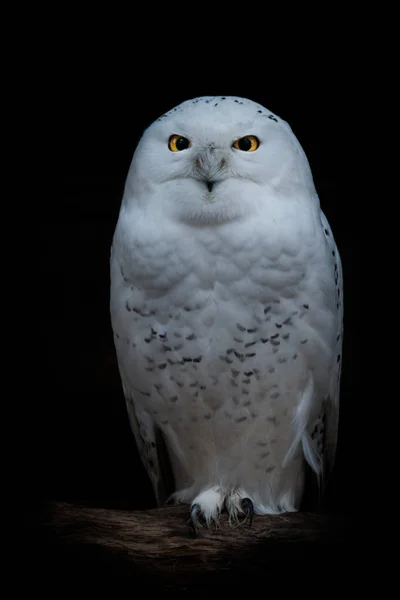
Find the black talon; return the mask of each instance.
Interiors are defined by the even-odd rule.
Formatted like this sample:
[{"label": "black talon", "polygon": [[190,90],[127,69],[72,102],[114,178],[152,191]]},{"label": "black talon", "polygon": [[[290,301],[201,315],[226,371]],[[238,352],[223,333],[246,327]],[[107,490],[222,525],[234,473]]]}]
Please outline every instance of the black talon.
[{"label": "black talon", "polygon": [[200,513],[200,505],[196,503],[191,507],[190,512],[190,516],[189,521],[194,533],[195,537],[197,537],[197,530],[199,521],[197,515],[199,511]]},{"label": "black talon", "polygon": [[254,506],[252,500],[249,498],[243,498],[241,501],[241,507],[244,512],[248,515],[249,519],[249,528],[251,525],[253,520],[254,514]]}]

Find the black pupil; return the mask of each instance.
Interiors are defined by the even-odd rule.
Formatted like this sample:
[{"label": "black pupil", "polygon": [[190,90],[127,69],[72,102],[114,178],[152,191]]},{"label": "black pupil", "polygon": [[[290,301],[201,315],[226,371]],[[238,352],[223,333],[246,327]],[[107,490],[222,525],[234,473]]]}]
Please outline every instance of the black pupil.
[{"label": "black pupil", "polygon": [[189,144],[189,142],[187,138],[181,137],[177,139],[176,144],[176,148],[180,151],[184,150],[184,149],[188,148]]},{"label": "black pupil", "polygon": [[241,138],[238,143],[239,148],[243,151],[249,151],[250,147],[251,149],[252,144],[251,140],[249,138],[245,137],[246,138]]}]

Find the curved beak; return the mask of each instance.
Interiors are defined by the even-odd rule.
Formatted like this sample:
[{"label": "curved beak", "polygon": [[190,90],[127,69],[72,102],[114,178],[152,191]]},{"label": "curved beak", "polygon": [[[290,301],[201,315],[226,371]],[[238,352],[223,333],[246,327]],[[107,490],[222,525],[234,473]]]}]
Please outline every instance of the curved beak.
[{"label": "curved beak", "polygon": [[215,182],[213,181],[206,180],[206,185],[209,192],[212,192],[213,187]]},{"label": "curved beak", "polygon": [[208,147],[197,154],[194,163],[195,172],[198,177],[206,181],[209,191],[211,191],[212,187],[216,180],[220,179],[226,170],[226,160],[223,151],[212,147]]}]

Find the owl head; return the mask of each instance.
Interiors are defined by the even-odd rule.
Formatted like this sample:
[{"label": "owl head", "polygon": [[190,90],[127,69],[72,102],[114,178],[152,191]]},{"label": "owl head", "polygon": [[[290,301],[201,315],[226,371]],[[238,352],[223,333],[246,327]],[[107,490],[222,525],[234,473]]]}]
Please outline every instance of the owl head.
[{"label": "owl head", "polygon": [[270,111],[250,100],[234,97],[202,97],[186,101],[160,117],[144,133],[135,151],[126,182],[124,201],[127,206],[134,204],[160,211],[167,218],[193,223],[218,223],[257,214],[259,210],[276,207],[276,203],[301,202],[303,197],[309,201],[310,196],[316,196],[309,163],[299,143],[288,124]]}]

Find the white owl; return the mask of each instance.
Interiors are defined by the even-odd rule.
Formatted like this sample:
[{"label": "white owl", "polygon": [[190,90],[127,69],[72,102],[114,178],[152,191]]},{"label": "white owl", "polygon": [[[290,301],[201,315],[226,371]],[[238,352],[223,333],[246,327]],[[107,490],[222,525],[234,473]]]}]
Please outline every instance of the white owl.
[{"label": "white owl", "polygon": [[330,226],[322,212],[307,158],[288,124],[262,106],[242,97],[204,97],[186,101],[161,117],[146,130],[134,154],[126,184],[111,251],[111,317],[119,368],[131,426],[159,505],[168,499],[189,504],[192,526],[215,521],[224,509],[233,522],[251,521],[253,514],[271,514],[298,510],[304,493],[306,464],[313,470],[321,490],[334,461],[337,437],[342,337],[342,267]]}]

